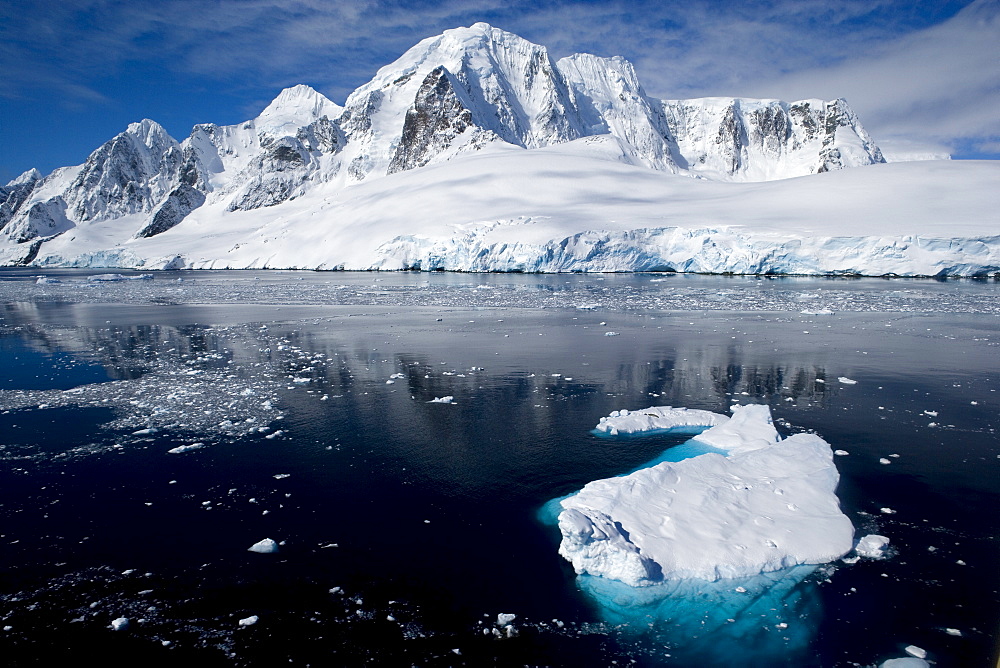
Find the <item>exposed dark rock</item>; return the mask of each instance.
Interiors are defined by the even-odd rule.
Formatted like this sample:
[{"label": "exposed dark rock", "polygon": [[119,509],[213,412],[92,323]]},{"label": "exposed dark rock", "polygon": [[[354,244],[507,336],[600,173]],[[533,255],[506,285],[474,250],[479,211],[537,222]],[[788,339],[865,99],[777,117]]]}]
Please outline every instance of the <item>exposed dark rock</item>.
[{"label": "exposed dark rock", "polygon": [[426,75],[405,118],[400,142],[397,146],[388,169],[389,174],[424,166],[435,156],[448,148],[456,138],[470,128],[474,127],[472,113],[460,99],[451,75],[444,67],[438,67]]},{"label": "exposed dark rock", "polygon": [[35,203],[25,212],[19,214],[16,226],[12,225],[10,232],[11,236],[16,243],[23,243],[38,237],[47,237],[59,234],[73,227],[74,223],[67,218],[66,213],[67,206],[65,200],[58,196],[48,200]]},{"label": "exposed dark rock", "polygon": [[36,172],[30,177],[18,183],[13,183],[7,186],[0,187],[0,230],[3,230],[31,194],[41,179]]},{"label": "exposed dark rock", "polygon": [[186,183],[182,183],[170,192],[166,199],[157,206],[148,222],[140,231],[136,233],[135,238],[148,238],[161,233],[175,226],[192,211],[204,204],[206,198],[205,194]]},{"label": "exposed dark rock", "polygon": [[726,160],[728,172],[733,175],[741,168],[743,148],[745,144],[746,132],[739,114],[738,115],[735,103],[728,106],[716,137],[716,144],[720,144],[723,150],[723,154]]},{"label": "exposed dark rock", "polygon": [[181,154],[176,142],[155,122],[147,120],[130,125],[128,129],[100,147],[90,155],[67,194],[67,202],[71,209],[75,220],[82,221],[107,219],[150,210],[162,196],[181,162]]},{"label": "exposed dark rock", "polygon": [[328,154],[337,153],[347,141],[339,126],[324,116],[313,123],[299,130],[296,135],[297,140],[309,151]]},{"label": "exposed dark rock", "polygon": [[348,137],[364,133],[370,130],[372,117],[380,109],[384,96],[380,90],[375,90],[368,93],[360,100],[355,101],[351,106],[347,108],[338,120],[339,125]]}]

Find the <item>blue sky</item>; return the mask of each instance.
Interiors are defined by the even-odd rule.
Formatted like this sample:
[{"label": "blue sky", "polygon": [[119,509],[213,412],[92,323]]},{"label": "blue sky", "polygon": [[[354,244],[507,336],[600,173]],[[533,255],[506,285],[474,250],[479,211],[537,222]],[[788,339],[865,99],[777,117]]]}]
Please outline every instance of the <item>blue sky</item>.
[{"label": "blue sky", "polygon": [[90,152],[134,121],[152,117],[180,141],[197,122],[232,124],[254,117],[284,87],[305,82],[342,104],[348,94],[422,38],[482,20],[548,47],[555,59],[578,51],[631,59],[648,94],[656,97],[739,96],[791,99],[847,97],[874,138],[886,148],[947,150],[959,157],[1000,159],[1000,0],[751,0],[732,2],[711,0],[606,2],[594,0],[440,0],[415,2],[376,0],[6,0],[0,8],[0,184],[35,166],[45,174],[56,167],[82,163]]}]

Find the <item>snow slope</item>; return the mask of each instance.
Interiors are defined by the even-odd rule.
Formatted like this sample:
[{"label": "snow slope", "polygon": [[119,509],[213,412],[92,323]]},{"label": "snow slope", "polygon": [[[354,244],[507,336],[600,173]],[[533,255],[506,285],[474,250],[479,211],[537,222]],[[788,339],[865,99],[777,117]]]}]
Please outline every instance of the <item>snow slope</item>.
[{"label": "snow slope", "polygon": [[671,270],[693,272],[902,275],[978,275],[1000,272],[1000,236],[995,213],[1000,207],[1000,164],[985,162],[931,161],[878,165],[765,183],[743,184],[689,180],[637,166],[618,140],[605,136],[530,151],[501,145],[441,163],[340,189],[333,182],[277,207],[227,212],[225,201],[205,204],[172,229],[148,239],[130,239],[135,223],[123,218],[80,226],[44,244],[33,263],[42,266],[355,269],[441,269],[467,271],[620,271]]}]

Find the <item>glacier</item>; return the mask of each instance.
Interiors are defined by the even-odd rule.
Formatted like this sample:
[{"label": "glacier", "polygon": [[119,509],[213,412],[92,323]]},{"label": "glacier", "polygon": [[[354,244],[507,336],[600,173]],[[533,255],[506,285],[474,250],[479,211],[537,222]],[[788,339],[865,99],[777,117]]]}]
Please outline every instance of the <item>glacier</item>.
[{"label": "glacier", "polygon": [[153,120],[137,121],[93,152],[84,163],[42,175],[32,169],[0,188],[0,266],[166,269],[231,268],[565,272],[659,271],[752,274],[947,276],[1000,275],[1000,237],[995,224],[1000,178],[997,164],[985,161],[889,163],[846,101],[721,98],[658,100],[647,94],[627,59],[580,54],[554,61],[546,48],[482,22],[424,39],[380,71],[339,105],[305,84],[285,89],[255,118],[233,125],[199,124],[180,142]]}]

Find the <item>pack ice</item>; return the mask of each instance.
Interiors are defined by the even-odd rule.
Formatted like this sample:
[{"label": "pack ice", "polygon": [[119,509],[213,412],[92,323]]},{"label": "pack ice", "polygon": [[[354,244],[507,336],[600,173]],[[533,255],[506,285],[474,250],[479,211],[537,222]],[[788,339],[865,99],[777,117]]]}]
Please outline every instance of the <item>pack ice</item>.
[{"label": "pack ice", "polygon": [[[590,482],[578,493],[561,500],[558,524],[562,537],[558,552],[572,563],[577,573],[607,577],[634,586],[652,585],[667,580],[695,578],[710,581],[751,576],[803,564],[831,562],[853,549],[853,525],[841,511],[835,492],[839,479],[830,445],[818,436],[803,433],[780,439],[766,405],[733,406],[733,417],[675,413],[686,427],[699,418],[708,429],[688,442],[706,447],[704,453],[679,461],[663,461],[623,476]],[[657,419],[657,428],[664,428],[664,418]]]}]

